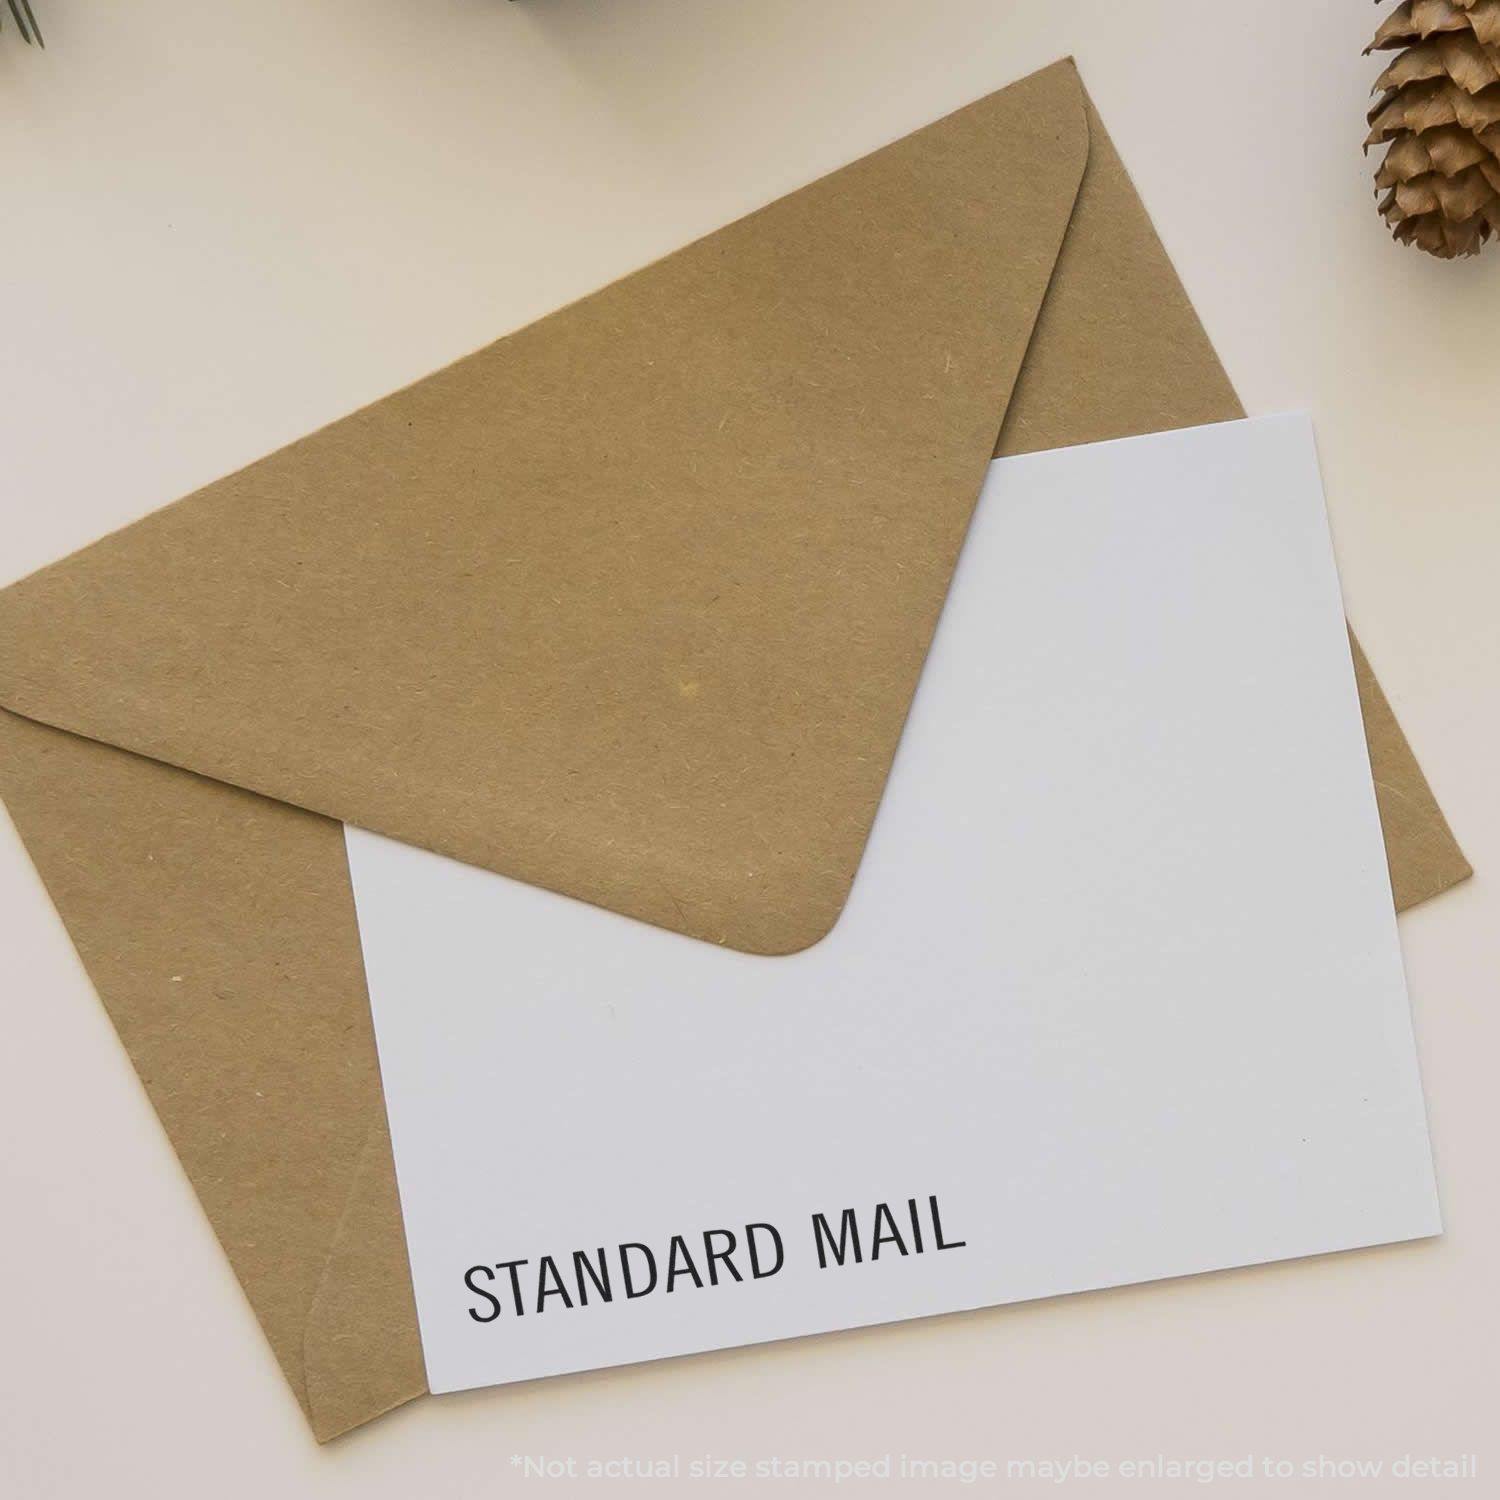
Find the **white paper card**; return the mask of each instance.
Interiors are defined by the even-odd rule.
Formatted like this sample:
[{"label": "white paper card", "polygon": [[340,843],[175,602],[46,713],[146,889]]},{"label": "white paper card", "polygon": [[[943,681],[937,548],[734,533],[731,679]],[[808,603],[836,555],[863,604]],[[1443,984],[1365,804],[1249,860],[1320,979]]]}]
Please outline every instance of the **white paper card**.
[{"label": "white paper card", "polygon": [[444,1391],[1434,1234],[1440,1222],[1388,879],[1309,422],[1280,416],[1003,460],[993,465],[847,912],[827,940],[791,958],[754,958],[682,937],[353,829],[348,842],[429,1383]]}]

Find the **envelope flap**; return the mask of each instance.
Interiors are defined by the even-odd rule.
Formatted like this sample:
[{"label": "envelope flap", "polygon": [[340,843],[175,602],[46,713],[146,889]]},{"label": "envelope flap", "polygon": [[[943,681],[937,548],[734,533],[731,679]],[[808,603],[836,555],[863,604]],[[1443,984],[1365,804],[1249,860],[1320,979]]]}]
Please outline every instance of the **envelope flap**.
[{"label": "envelope flap", "polygon": [[[332,1435],[426,1389],[342,831],[337,824],[292,807],[0,711],[0,792],[299,1402],[320,1438]],[[366,1318],[358,1327],[347,1310],[356,1300]]]},{"label": "envelope flap", "polygon": [[1089,147],[1080,86],[1072,64],[1058,64],[908,137],[53,566],[0,594],[0,701],[18,713],[718,943],[771,954],[809,945],[837,919],[863,848],[942,600],[1067,225]]},{"label": "envelope flap", "polygon": [[327,1441],[427,1391],[427,1385],[385,1112],[377,1105],[370,1115],[370,1125],[303,1329],[302,1351],[307,1413],[318,1440]]}]

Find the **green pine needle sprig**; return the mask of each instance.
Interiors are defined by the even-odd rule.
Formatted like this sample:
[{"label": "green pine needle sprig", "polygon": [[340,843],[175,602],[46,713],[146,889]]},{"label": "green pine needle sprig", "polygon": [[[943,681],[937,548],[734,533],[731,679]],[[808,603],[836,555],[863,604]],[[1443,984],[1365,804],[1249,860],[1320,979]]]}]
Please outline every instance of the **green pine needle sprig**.
[{"label": "green pine needle sprig", "polygon": [[[45,48],[45,43],[28,0],[6,0],[10,14],[23,39],[27,44]],[[0,17],[0,25],[3,25],[3,17]]]}]

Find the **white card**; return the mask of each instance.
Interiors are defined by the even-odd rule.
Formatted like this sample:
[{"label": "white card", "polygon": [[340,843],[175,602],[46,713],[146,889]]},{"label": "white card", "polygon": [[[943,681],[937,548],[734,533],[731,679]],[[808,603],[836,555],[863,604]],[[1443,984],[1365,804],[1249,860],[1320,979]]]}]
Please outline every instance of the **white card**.
[{"label": "white card", "polygon": [[993,465],[850,902],[832,935],[803,954],[770,959],[726,951],[351,828],[348,843],[428,1377],[445,1391],[1435,1234],[1440,1222],[1388,879],[1309,422],[1280,416],[1003,460]]}]

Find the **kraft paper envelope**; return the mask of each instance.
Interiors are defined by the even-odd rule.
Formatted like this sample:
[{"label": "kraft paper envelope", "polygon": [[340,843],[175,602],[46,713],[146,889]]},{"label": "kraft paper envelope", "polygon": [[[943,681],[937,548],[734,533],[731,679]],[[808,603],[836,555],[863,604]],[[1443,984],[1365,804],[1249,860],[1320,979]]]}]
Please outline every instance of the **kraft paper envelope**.
[{"label": "kraft paper envelope", "polygon": [[[317,1436],[332,1437],[426,1389],[341,833],[341,819],[706,940],[772,956],[813,944],[838,920],[990,456],[1233,418],[1242,411],[1070,63],[1061,63],[954,114],[10,587],[0,606],[0,789]],[[1358,666],[1396,896],[1409,906],[1469,872],[1364,661]]]}]

